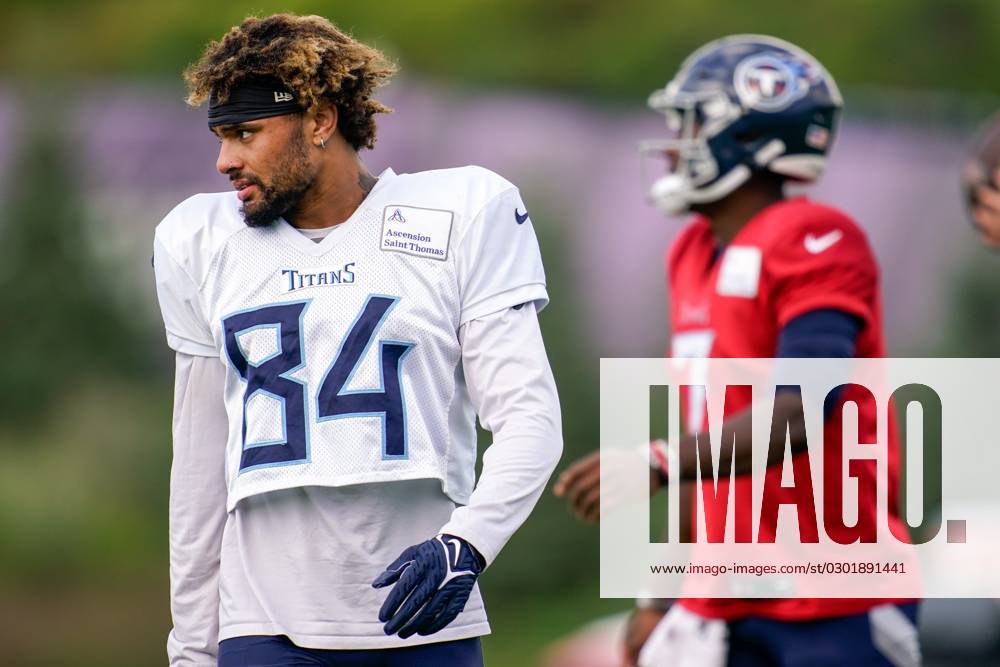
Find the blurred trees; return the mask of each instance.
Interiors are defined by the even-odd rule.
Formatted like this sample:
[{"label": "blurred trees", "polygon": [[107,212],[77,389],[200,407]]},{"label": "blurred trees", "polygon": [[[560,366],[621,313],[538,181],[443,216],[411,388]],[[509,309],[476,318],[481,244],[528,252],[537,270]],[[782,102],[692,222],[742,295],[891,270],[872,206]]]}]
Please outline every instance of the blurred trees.
[{"label": "blurred trees", "polygon": [[[995,251],[981,250],[972,260],[963,264],[952,278],[949,292],[947,316],[941,323],[941,328],[933,338],[936,343],[935,356],[952,357],[979,357],[990,358],[1000,356],[1000,278],[1000,259]],[[970,225],[968,229],[955,230],[972,236],[977,233]]]},{"label": "blurred trees", "polygon": [[[42,111],[29,120],[11,170],[13,177],[5,186],[11,197],[0,210],[0,347],[4,351],[3,371],[0,375],[0,424],[26,425],[49,408],[57,397],[68,395],[83,385],[98,382],[107,376],[138,375],[147,365],[147,340],[142,334],[148,325],[130,316],[111,295],[107,285],[117,277],[112,268],[96,262],[87,222],[88,214],[77,183],[87,167],[73,163],[72,137],[67,137],[55,115]],[[50,100],[39,100],[38,109],[55,109]]]},{"label": "blurred trees", "polygon": [[4,354],[0,375],[0,582],[0,636],[4,644],[4,664],[63,665],[108,665],[107,646],[124,644],[131,664],[162,664],[167,627],[166,504],[170,449],[170,380],[162,375],[151,375],[154,347],[146,309],[134,309],[127,296],[136,292],[132,276],[96,251],[101,240],[91,223],[91,207],[80,185],[90,165],[77,163],[78,150],[62,100],[21,90],[24,114],[3,147],[13,151],[0,207],[0,346]]},{"label": "blurred trees", "polygon": [[181,68],[196,57],[205,43],[217,38],[251,11],[259,15],[281,11],[322,14],[364,40],[370,40],[399,59],[407,73],[494,86],[502,85],[582,92],[594,96],[641,96],[664,83],[686,54],[702,43],[725,34],[755,32],[775,35],[800,44],[820,59],[843,85],[871,84],[967,91],[997,91],[993,70],[1000,57],[1000,4],[994,0],[844,0],[840,2],[804,3],[793,0],[704,0],[667,3],[660,0],[545,0],[430,0],[418,3],[390,0],[374,3],[331,3],[314,0],[261,1],[248,10],[245,5],[177,0],[170,3],[136,3],[125,0],[42,0],[9,0],[0,23],[0,60],[8,74],[30,77],[104,74],[159,75],[175,80]]}]

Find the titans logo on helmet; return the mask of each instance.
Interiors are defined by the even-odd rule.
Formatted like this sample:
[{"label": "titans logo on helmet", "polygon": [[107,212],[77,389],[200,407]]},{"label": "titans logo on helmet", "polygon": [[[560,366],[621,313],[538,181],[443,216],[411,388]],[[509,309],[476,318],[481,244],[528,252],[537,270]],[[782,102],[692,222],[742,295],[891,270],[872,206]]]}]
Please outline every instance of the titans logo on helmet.
[{"label": "titans logo on helmet", "polygon": [[734,74],[734,87],[740,100],[746,107],[769,112],[783,110],[802,97],[809,91],[809,79],[799,75],[806,70],[804,63],[795,69],[789,61],[769,54],[748,57],[738,65]]}]

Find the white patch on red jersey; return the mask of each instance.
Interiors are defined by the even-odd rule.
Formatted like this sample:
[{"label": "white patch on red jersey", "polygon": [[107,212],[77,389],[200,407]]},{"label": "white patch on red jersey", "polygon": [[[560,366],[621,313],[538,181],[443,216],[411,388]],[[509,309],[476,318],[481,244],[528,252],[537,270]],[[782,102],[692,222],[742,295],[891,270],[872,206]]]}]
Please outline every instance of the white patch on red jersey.
[{"label": "white patch on red jersey", "polygon": [[724,251],[721,267],[716,286],[716,292],[722,296],[753,298],[757,297],[762,261],[762,253],[759,247],[747,246],[731,246]]}]

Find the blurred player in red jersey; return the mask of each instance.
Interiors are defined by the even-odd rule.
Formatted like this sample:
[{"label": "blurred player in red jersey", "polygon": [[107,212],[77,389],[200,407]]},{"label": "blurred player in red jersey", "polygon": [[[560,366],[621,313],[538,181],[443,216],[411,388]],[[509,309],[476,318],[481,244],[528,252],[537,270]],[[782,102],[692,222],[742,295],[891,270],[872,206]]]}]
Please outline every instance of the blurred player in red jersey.
[{"label": "blurred player in red jersey", "polygon": [[[822,174],[842,103],[835,81],[813,57],[791,44],[766,36],[740,35],[711,42],[688,57],[671,83],[650,97],[650,107],[666,115],[670,138],[643,142],[643,153],[667,159],[668,173],[651,184],[651,200],[667,214],[696,213],[674,241],[667,257],[673,357],[843,358],[884,356],[878,267],[863,231],[842,211],[784,193],[787,181],[812,182]],[[807,665],[811,667],[850,665],[907,667],[920,664],[915,601],[871,599],[698,599],[642,601],[627,626],[625,662],[643,667],[687,665],[745,667]],[[556,484],[556,495],[565,496],[578,517],[595,521],[599,515],[599,457],[594,453],[567,469]],[[905,535],[898,508],[899,457],[893,422],[889,427],[889,521]],[[685,412],[687,439],[704,428],[704,403],[688,399]],[[785,391],[775,398],[776,419],[802,414],[799,394]],[[793,468],[805,464],[805,432],[790,432]],[[692,447],[680,460],[680,478],[694,480],[698,471]],[[750,419],[749,400],[726,412],[727,424],[735,426]],[[875,437],[875,416],[859,414],[859,437]],[[839,437],[839,420],[828,419],[823,438]],[[737,435],[735,460],[752,445]],[[653,490],[666,478],[653,469],[650,478]],[[782,488],[783,502],[790,502],[798,490]],[[840,405],[853,398],[848,388],[837,398]],[[651,461],[665,460],[654,443]],[[750,484],[746,475],[734,484]]]}]

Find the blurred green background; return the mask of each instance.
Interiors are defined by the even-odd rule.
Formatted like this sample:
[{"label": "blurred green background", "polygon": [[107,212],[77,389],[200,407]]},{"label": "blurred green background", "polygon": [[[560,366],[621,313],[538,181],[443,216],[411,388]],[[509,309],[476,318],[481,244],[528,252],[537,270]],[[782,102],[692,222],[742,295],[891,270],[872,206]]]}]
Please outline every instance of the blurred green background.
[{"label": "blurred green background", "polygon": [[[934,192],[945,213],[922,224],[951,241],[947,258],[928,275],[907,263],[887,266],[886,302],[904,303],[890,324],[898,334],[892,354],[993,356],[1000,336],[998,261],[979,249],[961,214],[954,169],[972,129],[996,107],[1000,66],[1000,4],[994,0],[694,1],[527,0],[237,3],[6,0],[0,13],[0,348],[5,351],[0,380],[0,661],[7,665],[164,665],[168,615],[166,511],[169,466],[172,357],[162,338],[147,270],[152,229],[169,207],[195,191],[186,182],[208,182],[215,145],[204,130],[203,112],[184,112],[178,73],[203,47],[250,13],[320,13],[399,60],[405,82],[385,137],[387,154],[415,169],[442,166],[435,133],[401,150],[404,135],[423,132],[434,122],[408,115],[407,100],[441,98],[461,115],[464,103],[523,113],[522,123],[569,123],[569,114],[621,146],[622,161],[632,160],[632,123],[647,116],[642,104],[652,88],[663,85],[686,54],[707,40],[734,32],[767,32],[798,43],[818,57],[841,83],[861,136],[905,123],[897,142],[938,140],[919,155],[898,158],[916,171],[939,158],[941,190]],[[587,286],[594,250],[581,249],[571,196],[583,183],[547,184],[542,158],[523,165],[480,155],[477,130],[449,151],[469,154],[521,184],[539,230],[553,302],[541,318],[563,405],[567,462],[597,447],[597,370],[599,355],[655,356],[666,340],[660,255],[672,232],[651,225],[645,233],[662,241],[639,260],[644,276],[630,311],[603,311]],[[495,634],[484,641],[488,666],[542,665],[548,645],[596,616],[628,608],[627,601],[598,599],[596,529],[572,521],[549,493],[482,582]],[[873,239],[881,258],[890,259],[913,221],[900,214],[882,216]],[[204,147],[157,160],[177,131],[203,142]],[[608,200],[641,207],[641,194],[598,176],[609,188]],[[129,99],[114,109],[135,124],[102,123],[102,98]],[[594,235],[626,228],[625,222],[591,211]],[[576,154],[580,146],[534,142],[539,155]],[[610,156],[596,145],[583,166],[599,174]],[[921,304],[906,286],[921,279],[936,286]],[[133,170],[134,145],[157,148]],[[893,192],[911,192],[905,175],[893,174]],[[852,202],[849,181],[830,192]],[[101,176],[116,169],[133,172],[118,180]],[[625,243],[618,258],[633,256]]]}]

